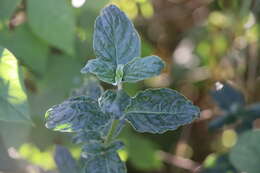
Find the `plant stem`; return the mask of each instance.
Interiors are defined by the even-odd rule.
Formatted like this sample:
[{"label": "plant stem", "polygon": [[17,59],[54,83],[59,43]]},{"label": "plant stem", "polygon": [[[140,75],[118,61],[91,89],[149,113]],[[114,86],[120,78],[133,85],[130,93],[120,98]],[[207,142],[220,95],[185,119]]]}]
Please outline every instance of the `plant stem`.
[{"label": "plant stem", "polygon": [[119,123],[119,120],[113,120],[112,124],[106,139],[105,142],[106,145],[110,143],[113,139],[113,137]]},{"label": "plant stem", "polygon": [[[123,125],[120,123],[120,120],[114,119],[112,123],[111,128],[110,127],[109,132],[106,139],[104,143],[107,145],[108,144],[113,141],[113,138],[119,133],[115,132],[120,128],[117,128],[121,125],[119,124]],[[118,83],[117,88],[117,90],[118,92],[123,89],[122,83]]]}]

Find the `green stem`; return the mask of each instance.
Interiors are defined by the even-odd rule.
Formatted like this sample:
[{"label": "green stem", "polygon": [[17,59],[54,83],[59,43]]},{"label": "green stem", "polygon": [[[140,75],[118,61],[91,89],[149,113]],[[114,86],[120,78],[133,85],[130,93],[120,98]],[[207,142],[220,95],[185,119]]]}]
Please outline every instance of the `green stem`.
[{"label": "green stem", "polygon": [[[118,129],[119,124],[120,126],[120,120],[115,120],[117,119],[113,120],[111,127],[106,138],[105,142],[104,142],[106,145],[112,142],[113,138],[114,138],[114,134],[115,134],[117,129]],[[121,82],[117,84],[117,90],[119,91],[123,89],[122,84]]]},{"label": "green stem", "polygon": [[114,134],[116,130],[119,123],[119,120],[113,120],[112,124],[106,139],[105,142],[105,144],[108,144],[112,142]]}]

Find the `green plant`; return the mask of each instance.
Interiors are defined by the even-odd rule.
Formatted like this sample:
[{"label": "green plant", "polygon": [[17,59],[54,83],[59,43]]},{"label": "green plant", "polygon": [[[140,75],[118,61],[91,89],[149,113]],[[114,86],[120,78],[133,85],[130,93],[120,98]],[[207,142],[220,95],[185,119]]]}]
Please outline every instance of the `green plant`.
[{"label": "green plant", "polygon": [[89,61],[85,67],[80,71],[83,73],[91,73],[96,75],[99,79],[112,85],[117,86],[117,90],[108,90],[102,93],[102,90],[92,90],[97,94],[83,95],[71,98],[58,105],[54,106],[46,112],[46,127],[55,130],[63,132],[72,132],[76,134],[74,138],[74,143],[83,143],[82,155],[82,159],[84,163],[84,172],[89,173],[101,173],[106,172],[121,173],[126,172],[125,166],[117,154],[117,150],[123,147],[123,143],[115,139],[128,121],[137,132],[162,133],[168,130],[174,130],[180,126],[192,122],[199,114],[199,108],[195,106],[186,98],[176,91],[164,88],[158,89],[148,89],[138,93],[133,99],[125,93],[121,83],[126,82],[137,82],[160,74],[164,64],[160,58],[156,56],[140,57],[140,39],[133,25],[126,15],[115,6],[111,5],[103,10],[101,14],[96,20],[94,35],[94,50],[97,58]]},{"label": "green plant", "polygon": [[231,172],[235,173],[242,172],[254,173],[258,173],[260,169],[258,165],[260,159],[258,155],[254,153],[259,152],[260,148],[258,144],[259,137],[260,135],[260,131],[254,129],[254,121],[259,119],[260,113],[260,107],[258,102],[251,104],[246,103],[245,95],[239,90],[235,88],[231,85],[227,83],[217,83],[220,88],[212,92],[211,94],[214,100],[222,111],[223,115],[219,116],[213,120],[209,125],[209,129],[212,131],[232,125],[235,131],[238,138],[235,145],[229,150],[225,153],[220,155],[216,160],[214,166],[205,169],[203,173],[220,172]]}]

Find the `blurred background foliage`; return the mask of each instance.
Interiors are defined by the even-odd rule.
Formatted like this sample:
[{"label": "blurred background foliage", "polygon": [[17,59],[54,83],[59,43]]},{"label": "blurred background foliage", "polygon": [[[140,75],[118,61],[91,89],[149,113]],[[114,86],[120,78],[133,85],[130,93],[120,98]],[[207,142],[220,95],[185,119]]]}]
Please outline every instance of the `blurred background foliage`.
[{"label": "blurred background foliage", "polygon": [[[178,90],[200,107],[202,111],[200,119],[192,124],[172,132],[168,132],[162,135],[138,134],[127,127],[120,136],[127,146],[118,153],[127,164],[129,173],[181,173],[192,172],[215,173],[236,173],[240,172],[259,173],[260,152],[259,142],[260,112],[260,73],[259,62],[260,0],[96,0],[0,0],[0,172],[33,172],[56,172],[56,167],[53,155],[56,144],[68,147],[73,157],[78,159],[80,155],[80,147],[71,143],[68,136],[50,131],[44,127],[44,113],[51,106],[59,103],[71,95],[73,89],[78,88],[84,83],[84,76],[79,72],[88,59],[94,58],[92,47],[92,40],[94,21],[101,8],[110,3],[117,4],[133,21],[142,39],[142,56],[153,54],[159,55],[167,62],[167,66],[160,76],[135,84],[124,84],[124,87],[131,96],[141,89],[149,87],[169,87]],[[102,83],[104,88],[112,87]]]}]

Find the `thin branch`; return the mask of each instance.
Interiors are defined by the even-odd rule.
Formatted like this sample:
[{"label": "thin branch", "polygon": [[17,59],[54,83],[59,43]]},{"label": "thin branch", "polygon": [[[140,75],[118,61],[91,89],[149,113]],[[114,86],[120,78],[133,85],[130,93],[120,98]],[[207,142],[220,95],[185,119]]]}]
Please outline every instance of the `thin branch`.
[{"label": "thin branch", "polygon": [[179,156],[177,156],[167,153],[163,151],[161,151],[160,150],[159,155],[164,162],[165,160],[165,162],[173,165],[177,167],[191,171],[193,173],[198,173],[200,172],[202,167],[201,164],[198,163],[189,159],[184,158]]}]

